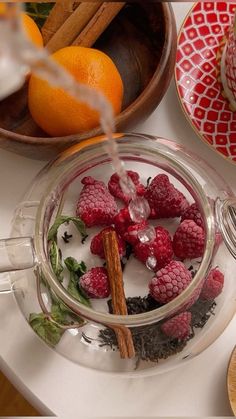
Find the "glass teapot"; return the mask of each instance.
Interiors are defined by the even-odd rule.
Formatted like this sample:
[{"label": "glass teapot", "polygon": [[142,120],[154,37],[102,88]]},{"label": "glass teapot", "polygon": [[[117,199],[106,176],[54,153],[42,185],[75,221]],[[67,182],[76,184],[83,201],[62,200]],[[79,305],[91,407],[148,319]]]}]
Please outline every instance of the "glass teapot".
[{"label": "glass teapot", "polygon": [[[131,244],[125,241],[126,249],[122,259],[124,289],[127,314],[113,314],[113,293],[106,298],[89,298],[89,293],[81,288],[81,278],[94,267],[105,269],[105,260],[91,252],[91,240],[102,229],[95,226],[86,228],[76,214],[76,207],[83,187],[81,180],[88,176],[107,184],[114,171],[104,148],[106,138],[102,136],[85,141],[68,149],[41,171],[25,195],[24,199],[16,209],[12,225],[11,238],[0,241],[0,272],[6,272],[2,292],[13,292],[20,310],[35,332],[57,352],[80,365],[101,371],[125,374],[151,374],[161,372],[180,365],[203,351],[220,335],[235,314],[236,283],[233,274],[236,264],[236,198],[224,180],[202,159],[171,141],[161,138],[129,133],[131,134],[116,134],[119,154],[125,165],[125,169],[137,172],[146,192],[158,174],[166,174],[174,188],[182,193],[189,205],[196,203],[202,222],[201,231],[204,231],[204,249],[199,257],[185,258],[172,255],[173,260],[182,266],[189,279],[186,286],[172,298],[165,301],[156,299],[150,285],[159,277],[166,274],[169,266],[152,270],[139,260]],[[150,225],[162,227],[169,232],[172,240],[185,216],[179,217],[149,219]],[[207,293],[206,289],[215,271],[220,272],[220,286],[214,285],[218,292],[214,295]],[[117,212],[125,205],[117,200]],[[122,344],[126,348],[122,353]]]}]

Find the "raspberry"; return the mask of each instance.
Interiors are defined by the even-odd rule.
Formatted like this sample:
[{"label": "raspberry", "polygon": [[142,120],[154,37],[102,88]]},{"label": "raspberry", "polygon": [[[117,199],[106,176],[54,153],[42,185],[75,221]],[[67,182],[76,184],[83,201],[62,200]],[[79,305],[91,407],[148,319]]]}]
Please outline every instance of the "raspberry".
[{"label": "raspberry", "polygon": [[102,225],[108,225],[112,223],[114,217],[117,212],[117,206],[114,199],[108,190],[103,182],[95,180],[95,179],[89,176],[82,179],[82,183],[84,186],[81,192],[78,203],[77,202],[76,215],[78,216],[83,220],[87,227]]},{"label": "raspberry", "polygon": [[158,174],[152,181],[146,191],[145,196],[149,204],[151,211],[150,218],[168,218],[177,217],[181,216],[184,211],[189,205],[187,200],[184,195],[171,184],[167,175],[163,174]]},{"label": "raspberry", "polygon": [[170,262],[173,256],[172,242],[170,237],[169,232],[162,227],[160,226],[155,228],[156,238],[151,242],[143,243],[139,242],[139,243],[135,245],[134,250],[135,255],[141,262],[146,263],[148,257],[152,256],[156,258],[157,262],[156,266],[154,270],[160,269],[166,265]]},{"label": "raspberry", "polygon": [[206,279],[201,292],[200,297],[201,300],[213,300],[218,296],[219,296],[222,291],[224,283],[224,275],[219,269],[215,268],[211,270]]},{"label": "raspberry", "polygon": [[[102,236],[104,232],[109,231],[114,231],[114,228],[112,227],[107,227],[102,230],[96,235],[93,237],[91,242],[90,247],[91,253],[92,253],[101,257],[101,258],[105,258],[105,254],[104,253]],[[123,239],[117,234],[117,238],[118,242],[119,253],[121,257],[125,255],[126,249],[125,243]]]},{"label": "raspberry", "polygon": [[139,232],[145,229],[148,225],[147,221],[143,221],[143,222],[136,224],[128,226],[127,230],[124,234],[124,239],[129,243],[134,246],[135,245],[138,243],[139,243],[138,232]]},{"label": "raspberry", "polygon": [[185,311],[185,312],[179,314],[168,320],[160,326],[163,333],[169,337],[182,340],[187,338],[190,334],[191,328],[191,322],[192,316],[190,312]]},{"label": "raspberry", "polygon": [[124,238],[124,234],[125,234],[129,226],[133,224],[133,223],[130,216],[129,211],[127,207],[123,207],[114,218],[113,223],[114,223],[116,232],[123,238]]},{"label": "raspberry", "polygon": [[199,298],[201,292],[202,286],[202,281],[201,284],[195,289],[190,297],[187,302],[186,302],[182,304],[181,305],[180,311],[185,311],[189,309],[192,305],[196,303],[196,302]]},{"label": "raspberry", "polygon": [[85,292],[88,297],[93,298],[107,298],[110,294],[110,287],[108,278],[107,271],[104,267],[95,267],[93,268],[92,268],[80,278],[79,287]]},{"label": "raspberry", "polygon": [[176,231],[173,238],[173,247],[175,255],[180,259],[201,257],[204,254],[205,236],[204,230],[200,227],[192,220],[184,220],[179,226]]},{"label": "raspberry", "polygon": [[153,298],[160,303],[164,304],[169,302],[179,295],[190,283],[192,279],[191,274],[182,262],[175,261],[171,261],[168,265],[156,272],[156,277],[152,278],[149,284],[150,293]]},{"label": "raspberry", "polygon": [[204,224],[202,216],[200,212],[196,203],[193,203],[184,211],[181,218],[181,222],[187,219],[195,221],[195,223],[203,229],[204,229]]},{"label": "raspberry", "polygon": [[[108,183],[108,188],[111,194],[115,197],[120,199],[126,203],[124,204],[129,204],[130,198],[126,195],[125,195],[121,188],[120,183],[119,184],[120,179],[119,175],[115,172],[111,177]],[[145,192],[145,187],[140,182],[139,174],[133,171],[127,171],[127,175],[130,177],[133,182],[135,186],[136,191],[136,195],[143,196]]]}]

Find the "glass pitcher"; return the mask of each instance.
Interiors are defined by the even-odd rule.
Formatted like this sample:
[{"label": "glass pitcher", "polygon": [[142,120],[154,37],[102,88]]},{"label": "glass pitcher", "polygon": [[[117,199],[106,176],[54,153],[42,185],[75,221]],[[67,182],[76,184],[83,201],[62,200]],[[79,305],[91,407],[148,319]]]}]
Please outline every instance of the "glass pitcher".
[{"label": "glass pitcher", "polygon": [[[188,284],[174,299],[161,304],[150,295],[148,285],[157,274],[155,270],[151,270],[138,260],[130,246],[123,260],[123,278],[128,314],[124,315],[112,314],[111,297],[98,299],[88,297],[80,288],[78,270],[88,270],[96,266],[104,267],[104,260],[91,253],[91,240],[101,228],[90,227],[81,233],[76,216],[76,207],[83,186],[80,181],[88,175],[107,184],[114,171],[110,160],[105,151],[105,137],[94,138],[76,145],[62,153],[55,161],[49,163],[38,175],[16,209],[12,225],[11,238],[0,241],[0,271],[5,272],[2,292],[13,292],[20,310],[35,332],[58,353],[83,366],[102,371],[123,374],[154,374],[178,366],[202,352],[221,334],[234,315],[236,306],[236,282],[233,274],[236,264],[236,199],[230,188],[219,174],[200,158],[171,141],[161,138],[130,133],[116,135],[119,154],[125,165],[125,169],[137,172],[145,189],[149,187],[146,182],[160,174],[166,174],[171,182],[186,198],[189,204],[196,203],[202,218],[205,235],[204,250],[201,257],[184,260],[185,267],[192,276]],[[202,299],[202,289],[213,269],[219,269],[225,278],[223,288],[216,298]],[[181,221],[180,217],[149,220],[150,224],[167,228],[172,238]],[[133,349],[132,356],[121,357],[118,338],[118,333],[124,333]],[[175,333],[188,321],[188,334],[184,336]],[[68,261],[77,262],[75,271]],[[52,250],[52,236],[56,239]],[[123,206],[119,201],[117,212]],[[176,262],[182,258],[172,257]]]}]

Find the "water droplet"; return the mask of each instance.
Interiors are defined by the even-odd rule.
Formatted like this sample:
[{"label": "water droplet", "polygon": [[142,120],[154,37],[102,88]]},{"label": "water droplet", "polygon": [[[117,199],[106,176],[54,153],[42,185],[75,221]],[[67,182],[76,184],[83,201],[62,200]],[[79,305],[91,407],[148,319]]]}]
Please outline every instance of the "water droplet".
[{"label": "water droplet", "polygon": [[130,201],[129,206],[129,210],[130,216],[133,222],[138,223],[139,223],[145,220],[149,217],[150,212],[150,208],[148,202],[145,198],[141,197],[136,197]]},{"label": "water droplet", "polygon": [[145,243],[152,242],[155,238],[156,237],[156,233],[155,229],[152,225],[148,225],[145,229],[139,231],[137,235],[138,235],[138,237],[141,242],[141,243]]},{"label": "water droplet", "polygon": [[150,270],[154,270],[156,266],[157,262],[157,258],[156,260],[155,256],[149,256],[147,260],[146,261],[146,267]]}]

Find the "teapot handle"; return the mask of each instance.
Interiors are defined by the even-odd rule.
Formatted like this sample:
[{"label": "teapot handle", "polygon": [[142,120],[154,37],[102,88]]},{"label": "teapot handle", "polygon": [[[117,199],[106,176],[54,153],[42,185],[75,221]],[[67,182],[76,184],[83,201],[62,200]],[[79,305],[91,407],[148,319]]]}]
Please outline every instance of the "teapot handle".
[{"label": "teapot handle", "polygon": [[236,259],[236,197],[234,198],[229,198],[224,200],[216,199],[216,218],[226,246],[234,258]]},{"label": "teapot handle", "polygon": [[[33,239],[32,237],[15,237],[17,238],[0,239],[0,273],[28,269],[34,267],[37,261],[34,248]],[[1,289],[0,287],[0,293],[6,293],[11,292],[11,286],[9,285],[9,281],[5,281],[5,275],[0,278]]]}]

